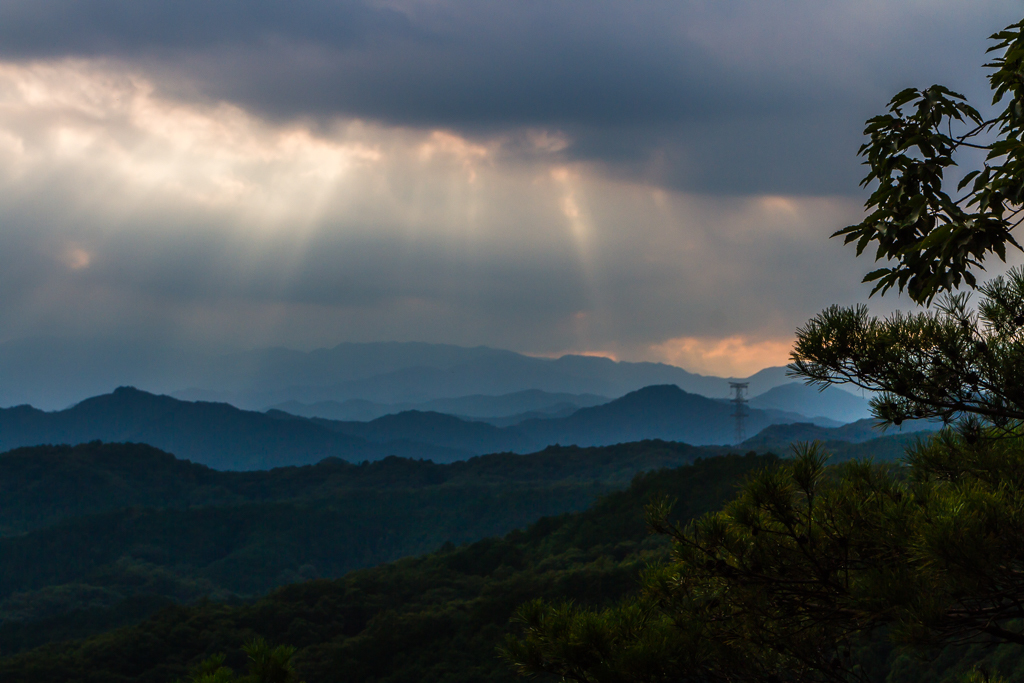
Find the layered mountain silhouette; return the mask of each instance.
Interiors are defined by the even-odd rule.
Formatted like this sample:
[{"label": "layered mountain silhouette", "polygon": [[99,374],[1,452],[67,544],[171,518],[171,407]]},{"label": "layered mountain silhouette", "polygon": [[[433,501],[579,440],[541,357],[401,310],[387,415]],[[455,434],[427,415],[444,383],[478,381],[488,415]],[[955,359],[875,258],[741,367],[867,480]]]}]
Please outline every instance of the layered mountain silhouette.
[{"label": "layered mountain silhouette", "polygon": [[[313,463],[333,456],[352,461],[373,460],[392,454],[406,455],[403,443],[384,448],[378,444],[298,418],[281,419],[267,414],[241,410],[224,403],[187,402],[122,386],[111,394],[90,398],[64,411],[46,412],[28,406],[0,409],[0,451],[39,444],[78,444],[93,441],[145,443],[173,453],[179,457],[220,469],[248,470]],[[417,457],[446,461],[462,458],[464,453],[418,443],[414,449]]]},{"label": "layered mountain silhouette", "polygon": [[610,398],[593,394],[555,393],[532,389],[495,396],[479,394],[449,398],[435,399],[419,403],[411,402],[393,404],[379,403],[362,399],[351,399],[344,401],[323,401],[306,404],[298,401],[288,401],[270,407],[296,415],[346,421],[368,421],[387,415],[412,410],[444,413],[462,417],[483,419],[487,421],[505,420],[521,415],[532,417],[559,416],[573,412],[577,409],[607,403]]},{"label": "layered mountain silhouette", "polygon": [[[695,445],[732,443],[735,439],[735,423],[732,406],[696,394],[688,393],[673,385],[658,385],[644,388],[603,405],[579,410],[569,417],[553,420],[530,420],[515,426],[537,441],[585,446],[626,442],[650,438],[684,442]],[[753,433],[775,423],[801,421],[798,415],[774,411],[751,409],[746,421],[746,428]]]},{"label": "layered mountain silhouette", "polygon": [[[531,357],[509,351],[481,347],[471,348],[416,343],[342,344],[330,349],[303,354],[298,352],[261,352],[225,357],[221,369],[204,377],[202,386],[173,394],[179,398],[225,400],[242,407],[261,408],[292,400],[306,403],[358,399],[381,403],[417,403],[476,394],[494,396],[532,390],[554,393],[587,394],[615,397],[655,384],[674,384],[687,391],[708,396],[728,396],[728,379],[698,375],[664,363],[620,362],[600,357],[568,355],[555,359]],[[753,395],[787,382],[784,368],[768,368],[748,378]],[[217,385],[238,389],[206,390]]]},{"label": "layered mountain silhouette", "polygon": [[[603,405],[612,399],[591,394],[569,394],[530,390],[497,396],[477,395],[435,400],[421,403],[384,404],[355,399],[342,402],[328,401],[309,404],[293,401],[283,403],[270,408],[295,415],[345,421],[368,421],[387,415],[413,410],[444,413],[467,419],[483,421],[501,427],[512,426],[530,419],[545,419],[567,417],[581,408]],[[820,426],[834,427],[868,417],[868,400],[829,386],[824,391],[799,383],[790,383],[772,389],[749,400],[751,408],[803,415]],[[795,416],[785,415],[787,420]]]},{"label": "layered mountain silhouette", "polygon": [[875,419],[868,418],[833,428],[825,428],[811,423],[799,422],[772,425],[762,430],[753,437],[746,440],[741,444],[744,448],[772,450],[780,445],[795,442],[828,441],[840,441],[854,443],[860,443],[880,438],[901,435],[921,435],[941,429],[942,425],[941,421],[923,420],[915,420],[904,422],[900,427],[890,426],[883,429]]},{"label": "layered mountain silhouette", "polygon": [[[0,450],[43,444],[76,444],[94,441],[147,443],[183,458],[219,469],[245,470],[314,463],[331,456],[351,461],[375,460],[390,455],[450,462],[490,452],[532,452],[553,444],[595,446],[650,439],[685,442],[692,445],[727,444],[736,440],[731,405],[686,392],[673,385],[657,385],[638,390],[603,405],[580,409],[567,417],[526,420],[507,428],[433,412],[409,411],[364,422],[304,418],[279,411],[245,411],[223,403],[183,401],[122,386],[111,394],[94,397],[63,411],[45,412],[28,406],[0,409]],[[805,416],[779,411],[750,409],[746,427],[753,433],[773,424],[806,421]]]},{"label": "layered mountain silhouette", "polygon": [[822,416],[845,423],[850,423],[870,417],[869,403],[866,398],[832,387],[821,390],[796,381],[786,384],[774,387],[750,399],[749,404],[753,408],[782,410],[814,417]]},{"label": "layered mountain silhouette", "polygon": [[[606,358],[570,355],[555,359],[533,357],[500,349],[419,343],[346,343],[306,352],[279,348],[226,353],[197,348],[174,348],[158,340],[88,340],[37,338],[0,343],[0,405],[30,404],[47,409],[59,409],[124,384],[186,400],[227,402],[244,409],[262,410],[290,401],[305,403],[358,400],[379,404],[423,404],[431,401],[477,395],[498,396],[533,390],[577,395],[586,394],[615,398],[649,385],[674,384],[689,392],[722,399],[729,395],[728,378],[701,376],[664,363],[618,362]],[[788,382],[784,368],[769,368],[743,380],[750,382],[751,396]],[[439,410],[436,406],[416,405],[416,409]],[[441,412],[460,412],[445,407]]]}]

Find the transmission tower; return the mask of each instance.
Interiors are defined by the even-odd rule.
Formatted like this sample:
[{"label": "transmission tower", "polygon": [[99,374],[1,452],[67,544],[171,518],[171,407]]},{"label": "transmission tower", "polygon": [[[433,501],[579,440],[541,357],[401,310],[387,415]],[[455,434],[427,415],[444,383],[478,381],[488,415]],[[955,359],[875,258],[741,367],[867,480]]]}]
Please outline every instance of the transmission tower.
[{"label": "transmission tower", "polygon": [[748,400],[746,394],[749,384],[748,382],[730,382],[730,387],[734,394],[731,401],[734,405],[734,411],[731,416],[735,419],[735,443],[738,444],[745,440],[745,420],[748,415],[747,410],[747,405]]}]

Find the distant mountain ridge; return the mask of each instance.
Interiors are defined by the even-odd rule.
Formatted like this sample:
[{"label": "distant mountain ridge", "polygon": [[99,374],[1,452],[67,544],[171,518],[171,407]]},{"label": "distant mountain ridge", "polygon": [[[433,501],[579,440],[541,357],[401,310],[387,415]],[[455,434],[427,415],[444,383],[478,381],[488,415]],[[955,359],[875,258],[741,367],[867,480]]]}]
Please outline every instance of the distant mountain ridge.
[{"label": "distant mountain ridge", "polygon": [[[192,400],[220,400],[253,410],[291,400],[306,403],[359,399],[379,403],[418,403],[476,395],[496,396],[534,390],[552,393],[587,394],[615,397],[655,384],[674,384],[691,393],[709,396],[728,396],[730,378],[706,377],[664,363],[615,361],[602,357],[567,355],[552,360],[484,347],[471,348],[411,343],[407,344],[344,344],[303,355],[292,352],[258,352],[224,359],[224,368],[206,378],[206,384],[238,387],[213,391],[201,387],[172,393],[175,397]],[[768,368],[748,378],[752,395],[787,382],[785,368]],[[245,383],[238,380],[246,367],[250,377]],[[299,378],[285,385],[285,377]]]},{"label": "distant mountain ridge", "polygon": [[[581,446],[635,441],[645,438],[657,438],[669,441],[679,441],[695,445],[725,444],[734,442],[735,426],[732,406],[684,391],[675,385],[653,385],[628,394],[604,405],[581,409],[566,418],[551,420],[529,420],[514,426],[537,442],[570,443]],[[802,421],[799,416],[778,411],[750,409],[746,418],[748,429],[756,432],[774,423]]]},{"label": "distant mountain ridge", "polygon": [[[64,411],[44,412],[28,406],[0,409],[0,451],[23,446],[65,443],[73,445],[93,441],[145,443],[192,461],[220,469],[246,470],[315,463],[330,456],[352,461],[374,460],[393,455],[446,463],[492,452],[531,452],[552,444],[590,446],[607,445],[650,439],[684,442],[693,445],[725,444],[734,441],[735,431],[731,405],[681,390],[673,385],[654,385],[601,405],[580,409],[565,418],[529,419],[506,428],[433,412],[409,411],[362,423],[303,418],[278,411],[264,413],[241,410],[224,403],[188,402],[124,387],[108,395],[94,397]],[[806,421],[807,417],[786,412],[750,409],[746,426],[754,432],[773,424]]]},{"label": "distant mountain ridge", "polygon": [[[539,390],[528,390],[498,396],[476,395],[434,400],[422,403],[383,404],[356,399],[343,402],[328,401],[309,404],[291,401],[276,405],[271,408],[299,416],[345,421],[369,421],[383,416],[412,410],[450,414],[463,419],[475,419],[502,427],[515,425],[530,419],[546,419],[568,416],[580,408],[607,404],[611,399],[591,394],[550,393]],[[750,399],[749,408],[786,413],[785,420],[790,421],[801,415],[821,426],[833,427],[870,416],[868,400],[829,386],[824,391],[796,382],[775,387]]]},{"label": "distant mountain ridge", "polygon": [[[387,449],[357,437],[331,430],[303,418],[282,419],[256,412],[243,411],[224,403],[183,402],[168,396],[160,396],[123,386],[110,394],[91,398],[63,411],[45,412],[28,406],[0,409],[0,451],[43,444],[79,444],[93,441],[145,443],[173,453],[178,457],[220,469],[245,470],[314,463],[331,456],[353,461],[374,460],[391,454],[406,455],[407,446],[392,443]],[[466,454],[418,443],[414,448],[415,456],[443,461],[459,459]]]},{"label": "distant mountain ridge", "polygon": [[346,421],[368,421],[387,415],[413,410],[443,413],[466,418],[502,418],[533,412],[537,418],[543,414],[563,412],[568,409],[575,409],[607,403],[611,398],[592,394],[553,393],[535,389],[494,396],[478,394],[458,397],[436,399],[419,403],[410,402],[393,404],[378,403],[361,399],[351,399],[344,401],[322,401],[308,404],[297,401],[289,401],[269,407],[296,415]]},{"label": "distant mountain ridge", "polygon": [[848,423],[870,418],[869,399],[832,387],[827,387],[823,390],[798,382],[790,382],[770,389],[749,399],[749,405],[754,408],[782,410],[814,417],[823,416],[841,422]]},{"label": "distant mountain ridge", "polygon": [[[185,400],[228,402],[240,408],[262,410],[290,400],[305,403],[358,399],[378,403],[417,403],[475,395],[497,396],[531,390],[616,397],[653,384],[675,384],[687,392],[718,398],[729,396],[729,378],[703,376],[663,363],[615,361],[602,357],[567,355],[557,359],[535,357],[500,349],[409,342],[349,343],[306,352],[279,348],[226,353],[205,349],[177,349],[157,339],[137,342],[38,338],[0,342],[0,405],[30,404],[51,410],[60,409],[126,384]],[[748,377],[751,396],[788,382],[784,368],[769,368]]]},{"label": "distant mountain ridge", "polygon": [[[526,420],[512,426],[500,428],[481,422],[470,422],[438,413],[411,411],[386,416],[367,422],[346,422],[317,419],[313,421],[330,429],[376,442],[398,439],[414,442],[426,442],[449,448],[486,452],[507,451],[522,453],[553,444],[587,446],[606,445],[652,439],[683,442],[693,445],[729,444],[735,433],[732,407],[696,394],[690,394],[673,385],[655,385],[638,390],[602,405],[579,409],[567,417]],[[777,422],[791,422],[807,420],[801,415],[756,409],[749,412],[748,425],[757,430]]]},{"label": "distant mountain ridge", "polygon": [[771,425],[740,444],[743,447],[753,449],[765,448],[770,449],[793,442],[827,441],[840,441],[854,443],[861,443],[885,437],[901,435],[911,437],[910,442],[918,436],[925,437],[928,433],[940,430],[942,423],[925,420],[914,420],[903,423],[900,427],[890,426],[884,430],[875,419],[864,419],[834,428],[823,428],[815,424],[797,422]]}]

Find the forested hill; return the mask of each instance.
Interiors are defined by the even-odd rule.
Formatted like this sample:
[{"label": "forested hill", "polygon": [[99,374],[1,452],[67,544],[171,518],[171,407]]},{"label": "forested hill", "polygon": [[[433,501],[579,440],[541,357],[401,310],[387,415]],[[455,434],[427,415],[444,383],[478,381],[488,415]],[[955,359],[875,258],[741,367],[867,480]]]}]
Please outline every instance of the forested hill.
[{"label": "forested hill", "polygon": [[650,441],[603,448],[554,447],[530,455],[496,454],[447,465],[391,457],[358,465],[331,458],[316,465],[249,472],[223,472],[180,460],[146,445],[89,443],[77,446],[33,447],[0,454],[0,564],[0,653],[135,621],[163,605],[209,597],[223,601],[261,595],[278,586],[313,577],[335,578],[352,570],[435,550],[447,542],[459,544],[507,533],[545,516],[583,510],[604,494],[625,488],[638,472],[679,466],[719,451],[678,444]]},{"label": "forested hill", "polygon": [[607,487],[623,487],[640,471],[679,466],[697,459],[727,452],[723,450],[691,447],[685,444],[648,441],[601,448],[553,447],[528,455],[492,454],[450,464],[392,457],[356,465],[333,457],[314,465],[245,472],[220,471],[184,460],[145,444],[106,444],[99,442],[78,445],[27,447],[0,454],[0,537],[17,535],[52,525],[69,518],[130,508],[180,508],[258,503],[328,500],[360,490],[403,491],[440,487],[454,489],[468,487],[560,486]]},{"label": "forested hill", "polygon": [[[673,385],[646,387],[603,405],[580,409],[566,418],[530,419],[506,428],[437,413],[412,411],[385,416],[369,422],[345,422],[304,418],[277,411],[266,413],[240,410],[225,403],[188,402],[123,387],[110,394],[94,397],[63,411],[47,412],[24,406],[0,410],[0,450],[43,444],[125,441],[146,443],[192,461],[220,469],[248,470],[315,463],[332,456],[355,462],[378,459],[391,455],[449,463],[485,453],[507,451],[527,454],[552,444],[598,446],[648,439],[686,442],[694,445],[731,443],[735,434],[731,405],[686,392]],[[804,416],[778,411],[751,409],[746,423],[750,434],[775,423],[806,421]]]},{"label": "forested hill", "polygon": [[[537,597],[601,604],[631,591],[644,562],[665,552],[661,539],[647,536],[642,507],[655,496],[669,495],[678,499],[676,513],[681,520],[722,505],[746,472],[772,462],[772,457],[734,456],[697,461],[694,465],[639,476],[626,491],[610,494],[590,511],[542,519],[524,531],[370,569],[357,571],[335,581],[315,580],[286,587],[257,602],[231,605],[205,602],[189,606],[171,606],[140,623],[81,641],[60,643],[0,659],[0,680],[45,682],[128,681],[167,683],[185,675],[189,666],[219,651],[228,652],[230,665],[245,669],[239,647],[255,634],[299,648],[296,659],[301,679],[311,683],[341,680],[352,682],[511,681],[515,677],[496,656],[495,648],[506,631],[511,613],[521,603]],[[42,622],[20,630],[0,627],[0,641],[9,652],[56,624]],[[88,628],[89,612],[62,616],[66,633]],[[231,568],[241,574],[259,565],[257,557]]]},{"label": "forested hill", "polygon": [[[294,660],[300,679],[310,683],[344,680],[353,683],[457,683],[482,680],[509,683],[519,680],[496,655],[496,647],[515,626],[508,619],[519,605],[536,598],[603,606],[635,591],[642,567],[667,557],[663,539],[646,534],[643,506],[664,495],[677,500],[673,513],[679,522],[721,507],[751,470],[775,463],[774,456],[733,455],[698,460],[687,466],[639,475],[624,492],[611,493],[586,512],[549,516],[510,534],[460,546],[445,544],[438,552],[352,572],[335,580],[293,578],[294,583],[255,601],[211,600],[175,605],[173,598],[132,598],[111,609],[102,608],[102,598],[110,586],[112,571],[93,571],[94,585],[88,590],[63,585],[41,598],[54,610],[50,617],[18,622],[11,617],[32,593],[23,591],[0,602],[0,680],[63,683],[125,682],[166,683],[185,678],[190,668],[213,654],[226,653],[228,664],[238,670],[246,668],[242,645],[256,635],[298,648]],[[1024,662],[1014,647],[952,646],[924,662],[892,650],[882,639],[874,639],[854,653],[872,680],[905,683],[953,680],[980,663],[1009,674],[1007,681],[1021,680]],[[119,562],[137,586],[167,588],[168,572],[137,558]],[[293,545],[264,546],[263,555],[251,551],[223,568],[239,579],[261,568],[266,557],[292,551]],[[217,550],[206,527],[223,526],[223,519],[193,518],[191,544]],[[71,611],[54,607],[56,599],[76,592],[88,606]],[[4,547],[0,554],[7,562],[0,576],[11,576],[11,566],[24,558]],[[478,463],[477,475],[494,476],[499,459]],[[316,527],[316,541],[331,539],[331,531]],[[155,553],[158,549],[151,544],[132,551]],[[78,541],[94,553],[88,534]],[[552,463],[536,461],[535,475]],[[363,484],[374,479],[367,464]],[[181,524],[180,517],[159,528]],[[186,465],[185,472],[204,472]]]}]

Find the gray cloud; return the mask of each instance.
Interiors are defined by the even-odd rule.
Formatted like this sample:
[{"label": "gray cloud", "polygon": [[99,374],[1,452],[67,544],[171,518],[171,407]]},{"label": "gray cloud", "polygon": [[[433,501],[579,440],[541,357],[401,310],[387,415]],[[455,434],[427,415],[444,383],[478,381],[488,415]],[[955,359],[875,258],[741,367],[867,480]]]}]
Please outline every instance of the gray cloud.
[{"label": "gray cloud", "polygon": [[408,340],[488,345],[538,353],[603,350],[628,359],[678,359],[696,370],[725,372],[730,353],[747,359],[740,374],[783,359],[794,328],[827,304],[863,301],[867,290],[857,282],[869,265],[826,235],[860,217],[858,147],[862,122],[901,87],[939,81],[978,94],[985,34],[1016,18],[1010,2],[570,2],[246,3],[0,2],[0,319],[0,341],[47,335],[143,341],[147,344],[236,348],[279,344],[307,348],[345,341]]},{"label": "gray cloud", "polygon": [[8,59],[102,57],[145,65],[167,91],[180,95],[229,100],[267,116],[289,118],[359,117],[394,125],[450,128],[463,134],[492,136],[501,131],[534,127],[562,130],[573,142],[567,157],[605,163],[612,172],[705,192],[851,193],[860,173],[854,156],[863,119],[876,112],[895,89],[939,80],[977,91],[984,37],[1019,13],[1013,2],[756,2],[730,3],[639,1],[517,2],[221,2],[25,1],[0,3],[0,54]]},{"label": "gray cloud", "polygon": [[[36,169],[37,176],[0,188],[5,207],[0,243],[0,287],[7,299],[0,326],[6,337],[45,334],[142,336],[240,345],[281,344],[303,347],[345,340],[402,339],[490,345],[546,353],[597,348],[631,357],[650,357],[649,347],[668,338],[748,335],[783,339],[811,312],[833,301],[857,299],[857,262],[823,237],[857,215],[857,201],[706,198],[659,193],[651,188],[584,175],[550,173],[543,159],[525,170],[496,161],[469,184],[463,162],[414,167],[423,143],[413,138],[408,152],[367,166],[341,185],[367,202],[369,215],[347,203],[326,201],[307,228],[297,224],[301,202],[289,199],[285,216],[264,227],[254,223],[246,195],[229,199],[224,208],[179,192],[180,179],[172,175],[155,187],[138,183],[133,165],[122,180],[121,157],[105,148],[129,136],[114,124],[111,136],[75,167],[66,161]],[[279,171],[255,172],[244,162],[239,180],[257,183],[253,198],[273,190],[278,175],[307,173],[308,169],[286,159]],[[272,129],[255,156],[276,148]],[[480,205],[468,215],[462,205]]]},{"label": "gray cloud", "polygon": [[305,2],[284,4],[267,0],[226,0],[214,3],[164,0],[137,4],[128,0],[99,0],[89,3],[60,0],[5,0],[0,7],[2,50],[7,57],[47,58],[73,56],[130,56],[231,46],[255,48],[277,40],[327,44],[340,47],[362,44],[376,36],[388,36],[399,39],[427,35],[416,29],[408,17],[397,11],[373,7],[363,2]]}]

